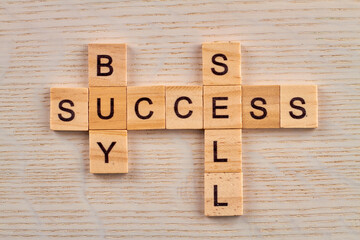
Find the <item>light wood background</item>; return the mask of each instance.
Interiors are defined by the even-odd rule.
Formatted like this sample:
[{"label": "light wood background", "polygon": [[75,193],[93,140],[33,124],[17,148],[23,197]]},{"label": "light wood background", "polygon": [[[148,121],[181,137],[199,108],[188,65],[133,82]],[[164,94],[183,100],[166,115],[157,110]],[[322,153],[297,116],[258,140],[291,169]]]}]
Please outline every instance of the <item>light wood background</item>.
[{"label": "light wood background", "polygon": [[[1,0],[0,8],[0,239],[115,239],[119,238],[128,239],[257,239],[359,239],[360,231],[360,1],[306,1],[251,1],[189,1],[185,0],[171,1],[98,1],[27,1]],[[88,136],[87,132],[77,133],[54,132],[49,129],[49,88],[56,86],[87,86],[87,44],[94,42],[126,42],[128,46],[128,85],[201,85],[201,42],[218,40],[238,40],[242,42],[243,84],[317,84],[319,88],[319,128],[315,130],[298,130],[284,129],[243,131],[244,213],[243,217],[208,218],[203,215],[203,132],[190,130],[181,130],[129,131],[129,173],[125,175],[94,175],[89,173]]]}]

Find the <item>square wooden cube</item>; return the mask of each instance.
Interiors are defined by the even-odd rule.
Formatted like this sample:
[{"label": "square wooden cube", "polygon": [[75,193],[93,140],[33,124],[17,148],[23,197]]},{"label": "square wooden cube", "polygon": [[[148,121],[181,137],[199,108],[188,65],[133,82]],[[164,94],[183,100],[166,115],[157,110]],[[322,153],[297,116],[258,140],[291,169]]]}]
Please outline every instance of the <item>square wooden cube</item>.
[{"label": "square wooden cube", "polygon": [[203,129],[203,107],[202,86],[166,86],[166,129]]},{"label": "square wooden cube", "polygon": [[203,75],[203,85],[241,85],[241,47],[240,42],[213,42],[209,43],[202,43],[202,53]]},{"label": "square wooden cube", "polygon": [[63,131],[88,131],[88,88],[50,88],[50,129],[54,130]]},{"label": "square wooden cube", "polygon": [[241,86],[203,86],[204,96],[204,129],[230,128],[242,128],[241,101]]},{"label": "square wooden cube", "polygon": [[127,128],[130,130],[153,129],[165,129],[165,86],[132,86],[127,88]]},{"label": "square wooden cube", "polygon": [[242,172],[242,146],[241,129],[217,129],[215,130],[205,130],[204,142],[205,162],[205,172],[208,173]]},{"label": "square wooden cube", "polygon": [[283,85],[285,86],[280,86],[280,90],[281,126],[283,128],[318,128],[318,102],[317,85]]},{"label": "square wooden cube", "polygon": [[204,189],[205,195],[204,199],[205,201],[205,216],[236,216],[243,215],[243,177],[242,173],[205,173],[204,181],[205,185]]},{"label": "square wooden cube", "polygon": [[97,86],[127,86],[127,48],[126,44],[88,44],[88,63],[89,85],[90,87]]},{"label": "square wooden cube", "polygon": [[89,138],[90,150],[90,173],[128,173],[128,155],[127,134],[127,130],[90,130]]},{"label": "square wooden cube", "polygon": [[242,101],[243,107],[242,111],[243,117],[243,128],[280,128],[280,85],[269,85],[267,86],[242,86],[242,92],[243,96]]},{"label": "square wooden cube", "polygon": [[127,118],[126,111],[126,98],[127,100],[126,91],[126,87],[89,87],[89,129],[111,129],[115,130],[126,129]]}]

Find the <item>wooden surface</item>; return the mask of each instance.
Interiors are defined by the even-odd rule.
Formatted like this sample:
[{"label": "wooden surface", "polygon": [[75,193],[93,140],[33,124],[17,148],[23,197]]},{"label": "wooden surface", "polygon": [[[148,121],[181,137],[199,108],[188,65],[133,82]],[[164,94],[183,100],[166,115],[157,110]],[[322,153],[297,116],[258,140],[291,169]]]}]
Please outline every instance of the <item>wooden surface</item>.
[{"label": "wooden surface", "polygon": [[[119,239],[143,239],[152,237],[156,239],[328,239],[358,239],[360,232],[360,42],[360,1],[213,1],[74,1],[9,1],[0,1],[0,239]],[[87,44],[91,42],[128,43],[128,86],[161,84],[168,85],[201,85],[201,42],[230,41],[242,42],[242,84],[318,84],[319,98],[319,129],[246,129],[243,133],[244,217],[209,218],[204,216],[203,177],[203,130],[171,130],[129,131],[129,173],[124,175],[95,175],[89,173],[88,132],[54,132],[49,129],[49,88],[57,86],[72,87],[87,87]]]}]

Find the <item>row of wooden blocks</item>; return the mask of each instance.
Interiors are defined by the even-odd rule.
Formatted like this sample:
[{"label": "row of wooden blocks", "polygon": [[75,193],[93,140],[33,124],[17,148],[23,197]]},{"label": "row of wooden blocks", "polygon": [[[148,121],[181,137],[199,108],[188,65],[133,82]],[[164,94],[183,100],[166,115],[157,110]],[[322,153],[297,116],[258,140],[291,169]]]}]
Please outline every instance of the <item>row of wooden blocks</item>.
[{"label": "row of wooden blocks", "polygon": [[317,85],[290,85],[246,86],[142,86],[120,87],[99,87],[81,88],[51,88],[51,114],[50,121],[51,129],[63,131],[83,131],[99,129],[119,130],[162,129],[202,129],[235,128],[314,128],[318,126],[317,106]]},{"label": "row of wooden blocks", "polygon": [[[212,129],[210,130],[205,130],[204,139],[204,164],[205,168],[204,181],[205,185],[204,189],[205,209],[205,215],[210,216],[229,216],[242,215],[243,211],[242,172],[242,136],[241,129]],[[128,173],[128,151],[127,130],[90,130],[89,138],[90,150],[90,172],[99,174],[108,173]]]}]

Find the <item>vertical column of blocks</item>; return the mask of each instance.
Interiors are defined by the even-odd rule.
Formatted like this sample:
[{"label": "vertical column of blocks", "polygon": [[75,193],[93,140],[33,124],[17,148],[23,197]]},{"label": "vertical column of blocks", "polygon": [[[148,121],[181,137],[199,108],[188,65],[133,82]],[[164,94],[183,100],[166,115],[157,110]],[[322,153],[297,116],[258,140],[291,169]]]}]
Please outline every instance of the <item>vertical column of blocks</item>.
[{"label": "vertical column of blocks", "polygon": [[284,86],[280,86],[281,127],[284,128],[314,128],[318,127],[318,108],[317,85],[298,85],[288,86]]},{"label": "vertical column of blocks", "polygon": [[242,152],[241,138],[242,118],[242,109],[241,104],[242,100],[241,81],[241,51],[240,43],[236,42],[204,43],[202,46],[204,97],[204,109],[205,147],[205,175],[204,179],[205,185],[204,189],[205,193],[205,216],[235,216],[243,214],[242,165]]},{"label": "vertical column of blocks", "polygon": [[207,129],[230,128],[242,128],[241,105],[241,86],[204,86],[204,128]]},{"label": "vertical column of blocks", "polygon": [[166,129],[203,129],[203,101],[202,86],[166,86]]},{"label": "vertical column of blocks", "polygon": [[212,43],[202,43],[202,65],[203,81],[203,85],[241,85],[241,47],[240,42],[216,42]]},{"label": "vertical column of blocks", "polygon": [[89,129],[126,129],[127,118],[126,109],[126,87],[89,87]]},{"label": "vertical column of blocks", "polygon": [[90,87],[99,86],[127,86],[127,49],[126,44],[88,44],[88,63],[89,85]]},{"label": "vertical column of blocks", "polygon": [[242,86],[242,104],[243,124],[243,128],[280,128],[280,86],[276,85],[277,86]]},{"label": "vertical column of blocks", "polygon": [[127,130],[90,130],[89,138],[90,160],[90,173],[128,173],[128,157],[127,134]]},{"label": "vertical column of blocks", "polygon": [[127,127],[129,130],[152,129],[165,129],[165,86],[149,86],[137,87],[127,87]]},{"label": "vertical column of blocks", "polygon": [[54,130],[63,131],[88,131],[88,88],[50,88],[50,129]]}]

